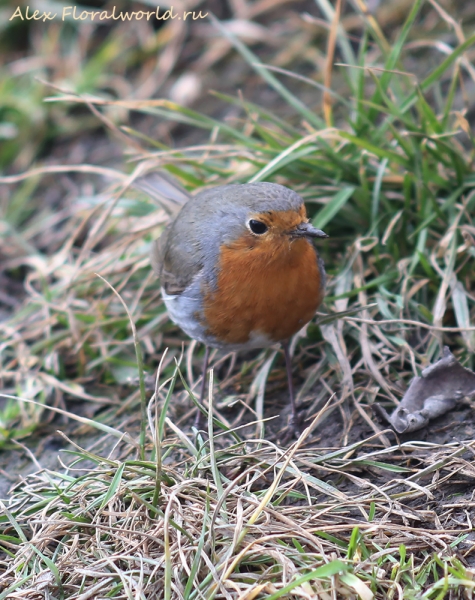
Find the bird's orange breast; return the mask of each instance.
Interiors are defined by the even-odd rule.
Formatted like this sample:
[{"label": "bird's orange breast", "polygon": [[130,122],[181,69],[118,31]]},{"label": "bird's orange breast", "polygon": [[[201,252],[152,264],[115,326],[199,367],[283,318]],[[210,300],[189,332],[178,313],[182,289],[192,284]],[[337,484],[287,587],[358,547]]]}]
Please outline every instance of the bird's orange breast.
[{"label": "bird's orange breast", "polygon": [[267,243],[262,243],[249,234],[230,245],[221,247],[217,280],[215,290],[205,289],[203,307],[207,334],[214,336],[219,342],[232,345],[246,344],[255,336],[263,335],[274,343],[288,339],[313,317],[322,300],[324,291],[315,248],[307,239],[290,239],[288,235],[272,239]]}]

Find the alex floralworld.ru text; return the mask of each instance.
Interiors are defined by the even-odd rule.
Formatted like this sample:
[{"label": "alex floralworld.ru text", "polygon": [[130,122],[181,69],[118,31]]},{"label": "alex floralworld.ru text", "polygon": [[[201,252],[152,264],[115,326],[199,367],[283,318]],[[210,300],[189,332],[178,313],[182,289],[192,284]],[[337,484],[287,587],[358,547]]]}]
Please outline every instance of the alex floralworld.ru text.
[{"label": "alex floralworld.ru text", "polygon": [[20,19],[20,20],[51,21],[59,17],[62,21],[68,20],[91,21],[118,20],[127,21],[147,19],[166,20],[172,19],[185,20],[190,17],[193,20],[201,19],[206,17],[208,13],[202,14],[200,10],[197,14],[195,11],[184,11],[180,14],[174,10],[173,5],[160,14],[160,7],[156,7],[155,11],[123,11],[117,12],[115,5],[111,11],[78,10],[76,6],[71,6],[63,7],[61,15],[57,13],[34,10],[30,10],[29,5],[24,9],[18,6],[13,13],[9,20]]}]

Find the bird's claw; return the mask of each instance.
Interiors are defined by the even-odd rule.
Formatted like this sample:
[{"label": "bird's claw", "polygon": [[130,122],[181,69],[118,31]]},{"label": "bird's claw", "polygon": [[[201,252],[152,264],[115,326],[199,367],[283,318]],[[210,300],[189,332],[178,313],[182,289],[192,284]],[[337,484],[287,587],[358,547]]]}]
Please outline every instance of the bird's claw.
[{"label": "bird's claw", "polygon": [[288,444],[292,439],[297,439],[302,432],[303,428],[304,416],[301,414],[292,414],[287,427],[285,429],[282,437],[280,441],[284,445]]}]

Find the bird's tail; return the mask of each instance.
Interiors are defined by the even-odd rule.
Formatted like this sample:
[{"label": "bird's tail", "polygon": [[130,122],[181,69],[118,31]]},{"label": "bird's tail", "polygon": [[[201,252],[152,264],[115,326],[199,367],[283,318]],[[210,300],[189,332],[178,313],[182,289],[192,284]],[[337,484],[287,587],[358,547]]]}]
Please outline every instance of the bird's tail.
[{"label": "bird's tail", "polygon": [[163,208],[172,215],[177,214],[180,209],[191,197],[189,193],[171,176],[162,172],[153,172],[136,178],[132,185],[136,188],[146,193]]}]

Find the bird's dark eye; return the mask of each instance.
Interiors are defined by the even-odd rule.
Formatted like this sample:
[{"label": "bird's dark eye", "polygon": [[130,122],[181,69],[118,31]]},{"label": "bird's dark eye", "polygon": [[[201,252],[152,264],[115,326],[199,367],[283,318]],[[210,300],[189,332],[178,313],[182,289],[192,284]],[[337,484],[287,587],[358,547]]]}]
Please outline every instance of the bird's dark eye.
[{"label": "bird's dark eye", "polygon": [[265,233],[268,229],[267,225],[264,223],[260,221],[251,219],[249,222],[249,227],[251,231],[255,234],[261,235]]}]

